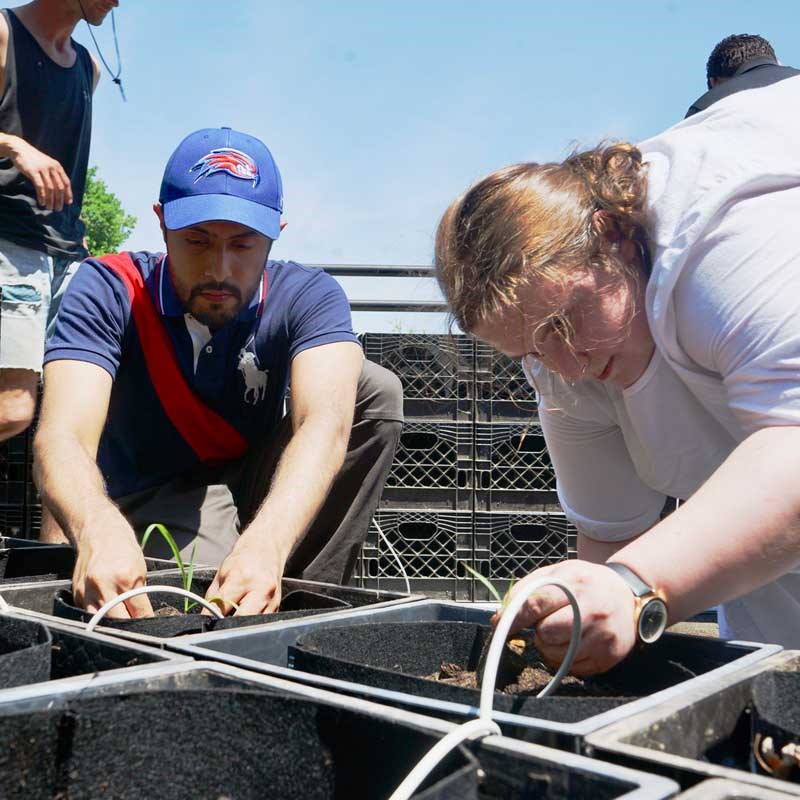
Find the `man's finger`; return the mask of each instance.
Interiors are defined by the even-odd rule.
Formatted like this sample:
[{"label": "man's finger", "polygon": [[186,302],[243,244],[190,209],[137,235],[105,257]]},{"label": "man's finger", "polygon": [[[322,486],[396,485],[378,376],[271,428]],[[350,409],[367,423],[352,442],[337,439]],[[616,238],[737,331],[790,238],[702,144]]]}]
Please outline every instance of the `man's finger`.
[{"label": "man's finger", "polygon": [[36,192],[38,204],[43,207],[45,206],[46,196],[46,187],[40,173],[36,173],[30,178],[33,184]]},{"label": "man's finger", "polygon": [[54,204],[54,189],[51,177],[48,170],[43,170],[40,174],[44,190],[44,199],[43,206],[49,210],[53,210]]},{"label": "man's finger", "polygon": [[58,212],[62,211],[64,204],[64,197],[65,189],[64,182],[62,179],[62,171],[54,168],[51,172],[51,181],[53,185],[53,196],[54,210]]},{"label": "man's finger", "polygon": [[68,206],[73,203],[73,195],[70,178],[64,174],[65,180],[65,202]]},{"label": "man's finger", "polygon": [[133,597],[127,599],[124,604],[132,618],[147,617],[152,617],[154,614],[151,602],[148,595],[144,594]]},{"label": "man's finger", "polygon": [[238,608],[235,613],[235,616],[255,615],[265,613],[271,613],[275,608],[277,604],[273,604],[272,598],[265,598],[262,593],[252,592],[248,592],[241,600],[238,604]]},{"label": "man's finger", "polygon": [[[204,599],[209,600],[213,598],[219,597],[220,593],[219,582],[219,572],[212,581],[205,595]],[[213,616],[212,612],[211,612],[204,607],[200,610],[202,615]]]},{"label": "man's finger", "polygon": [[[119,602],[105,613],[104,618],[119,619],[129,619],[131,615],[125,602]],[[116,596],[119,593],[113,593],[106,597],[101,596],[91,604],[95,606],[94,611],[96,611],[109,600]],[[102,625],[102,621],[98,624]]]},{"label": "man's finger", "polygon": [[[234,603],[239,605],[246,592],[245,588],[231,579],[229,579],[219,584],[216,594],[212,594],[213,583],[205,597],[207,601],[212,602],[219,607],[221,612],[226,616],[232,612],[235,608]],[[204,610],[204,613],[212,614]]]}]

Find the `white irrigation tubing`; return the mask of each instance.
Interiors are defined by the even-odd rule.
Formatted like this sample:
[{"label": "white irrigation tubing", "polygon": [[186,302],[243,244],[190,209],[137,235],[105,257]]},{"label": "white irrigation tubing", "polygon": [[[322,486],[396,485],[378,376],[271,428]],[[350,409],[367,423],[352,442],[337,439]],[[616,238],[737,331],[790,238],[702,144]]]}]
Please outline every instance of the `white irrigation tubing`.
[{"label": "white irrigation tubing", "polygon": [[486,721],[478,717],[467,722],[447,734],[428,751],[393,793],[388,800],[409,800],[429,774],[447,754],[461,744],[464,740],[482,738],[488,735],[500,735],[501,731],[498,724],[492,720]]},{"label": "white irrigation tubing", "polygon": [[193,592],[175,586],[154,585],[156,586],[144,586],[126,591],[104,604],[92,617],[87,625],[87,632],[93,631],[110,609],[118,604],[136,596],[153,592],[177,594],[192,599],[214,614],[218,618],[223,618],[223,614],[217,605],[209,602]]},{"label": "white irrigation tubing", "polygon": [[385,535],[378,524],[373,519],[373,522],[378,532],[380,538],[382,538],[397,562],[406,586],[406,593],[411,595],[410,583],[405,569],[401,559],[389,540]]},{"label": "white irrigation tubing", "polygon": [[9,610],[10,607],[6,600],[0,594],[0,611],[5,611]]},{"label": "white irrigation tubing", "polygon": [[392,794],[388,800],[409,800],[419,786],[446,755],[464,741],[482,738],[489,735],[501,735],[501,730],[492,717],[495,684],[501,656],[513,620],[530,595],[547,586],[555,586],[564,592],[573,610],[574,619],[570,642],[565,658],[555,675],[537,697],[545,697],[554,692],[570,668],[580,642],[581,628],[580,611],[575,596],[567,585],[556,579],[545,579],[529,576],[519,582],[511,600],[501,613],[501,617],[492,636],[483,677],[478,718],[468,721],[446,735],[429,750]]},{"label": "white irrigation tubing", "polygon": [[491,718],[496,678],[503,647],[507,639],[512,623],[529,596],[548,586],[555,586],[564,592],[573,610],[573,623],[570,641],[565,657],[553,678],[537,696],[539,698],[547,697],[555,691],[571,666],[580,643],[581,631],[581,618],[578,603],[573,593],[566,584],[556,579],[537,579],[529,576],[519,582],[510,601],[503,611],[492,638],[487,656],[481,689],[480,708],[480,716],[487,719]]}]

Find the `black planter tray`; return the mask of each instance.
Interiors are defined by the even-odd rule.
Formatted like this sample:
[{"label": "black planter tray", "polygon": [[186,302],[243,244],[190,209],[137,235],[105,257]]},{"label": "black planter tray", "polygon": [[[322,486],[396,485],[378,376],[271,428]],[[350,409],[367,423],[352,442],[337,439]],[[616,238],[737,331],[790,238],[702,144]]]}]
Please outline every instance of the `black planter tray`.
[{"label": "black planter tray", "polygon": [[[282,611],[272,614],[226,618],[222,620],[200,615],[198,606],[188,615],[128,620],[114,620],[106,617],[98,627],[100,631],[154,646],[161,646],[172,637],[263,624],[270,624],[368,606],[378,608],[407,602],[414,598],[403,594],[285,578],[282,583]],[[39,612],[47,616],[86,624],[93,615],[73,606],[70,582],[49,583],[0,589],[0,593],[11,606],[18,610]],[[148,583],[181,587],[182,582],[179,572],[174,570],[148,573]],[[216,573],[215,569],[203,568],[194,572],[192,590],[203,596]],[[166,593],[155,593],[149,596],[154,607],[166,604],[183,610],[184,597]]]},{"label": "black planter tray", "polygon": [[0,586],[22,582],[38,580],[54,580],[71,578],[75,562],[75,551],[70,545],[52,544],[12,537],[0,536]]},{"label": "black planter tray", "polygon": [[[56,692],[43,685],[0,694],[0,720],[4,744],[0,752],[0,797],[11,798],[49,797],[181,800],[269,798],[273,800],[384,800],[437,740],[454,727],[446,722],[221,665],[202,663],[168,665],[136,675],[100,675],[91,683],[61,681]],[[509,800],[660,800],[673,797],[678,787],[673,781],[524,743],[491,737],[453,751],[415,796],[416,800],[499,798]]]},{"label": "black planter tray", "polygon": [[697,782],[698,778],[723,778],[800,797],[800,774],[796,774],[792,782],[749,771],[754,766],[752,743],[755,735],[772,736],[777,743],[800,740],[800,651],[784,651],[752,665],[747,670],[728,673],[709,684],[694,686],[659,706],[630,717],[594,734],[587,739],[586,751],[594,755],[668,775],[687,787]]},{"label": "black planter tray", "polygon": [[[105,671],[147,668],[175,660],[174,655],[157,649],[120,641],[114,638],[78,630],[54,621],[45,622],[13,613],[1,613],[0,618],[0,690],[11,690],[16,687],[84,676],[88,678]],[[178,662],[187,662],[188,658],[178,656]]]},{"label": "black planter tray", "polygon": [[[477,715],[479,691],[449,686],[386,669],[387,663],[407,665],[428,630],[438,623],[460,623],[473,641],[475,625],[487,625],[492,612],[484,606],[429,600],[379,610],[363,609],[301,621],[186,637],[168,646],[199,658],[210,658],[399,706],[417,709],[453,720]],[[506,696],[496,695],[502,708],[494,716],[506,733],[519,738],[579,752],[583,738],[593,731],[679,695],[689,687],[712,685],[719,677],[736,672],[779,651],[781,647],[729,642],[667,633],[661,643],[643,651],[639,667],[648,679],[653,677],[653,685],[639,697],[628,702],[574,698],[525,699],[521,708]],[[296,644],[310,634],[326,635],[328,643],[349,642],[355,635],[363,645],[382,639],[380,652],[372,667],[354,663],[356,659],[335,663],[329,659],[324,666],[308,652],[301,667]],[[683,661],[700,675],[668,686],[656,680],[659,672],[656,668],[665,656],[675,661]],[[453,654],[445,651],[432,670],[425,662],[420,670],[410,670],[418,675],[430,673]],[[422,623],[408,636],[393,623]],[[367,624],[372,632],[365,637],[353,627]],[[427,648],[429,657],[441,643],[440,639]],[[381,639],[384,631],[396,638]],[[366,649],[370,657],[378,651]],[[673,680],[679,674],[670,670]],[[310,668],[325,674],[311,673]]]},{"label": "black planter tray", "polygon": [[[50,614],[52,612],[53,598],[57,591],[63,589],[70,590],[72,570],[71,568],[61,577],[56,577],[55,573],[48,573],[36,576],[27,576],[0,581],[0,594],[9,604],[22,609]],[[145,560],[149,574],[175,575],[179,573],[173,562],[147,557]],[[71,547],[66,545],[44,545],[48,547],[58,547],[68,549],[74,565],[74,553]],[[26,540],[14,540],[21,542],[25,542],[25,546],[39,547],[39,543]],[[198,568],[198,572],[207,567]]]},{"label": "black planter tray", "polygon": [[738,781],[719,779],[712,779],[703,782],[684,793],[680,794],[676,800],[786,800],[793,796],[782,792],[778,792],[758,786],[744,784]]}]

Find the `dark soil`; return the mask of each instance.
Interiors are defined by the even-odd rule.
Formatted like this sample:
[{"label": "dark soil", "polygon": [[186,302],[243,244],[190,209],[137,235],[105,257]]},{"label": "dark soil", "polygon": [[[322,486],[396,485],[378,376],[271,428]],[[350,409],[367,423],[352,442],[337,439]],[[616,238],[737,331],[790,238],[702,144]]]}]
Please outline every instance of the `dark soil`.
[{"label": "dark soil", "polygon": [[[556,672],[543,662],[533,643],[533,634],[520,633],[506,643],[498,672],[496,690],[511,695],[535,694],[544,689]],[[633,696],[631,692],[610,686],[602,680],[602,676],[583,679],[568,675],[562,680],[557,693],[562,696],[592,696],[615,697]],[[483,652],[478,670],[467,670],[457,664],[443,663],[438,671],[422,677],[451,685],[467,688],[480,689],[480,677],[485,656]]]},{"label": "dark soil", "polygon": [[158,617],[167,617],[182,616],[182,612],[177,608],[167,605],[163,605],[154,611],[153,616]]}]

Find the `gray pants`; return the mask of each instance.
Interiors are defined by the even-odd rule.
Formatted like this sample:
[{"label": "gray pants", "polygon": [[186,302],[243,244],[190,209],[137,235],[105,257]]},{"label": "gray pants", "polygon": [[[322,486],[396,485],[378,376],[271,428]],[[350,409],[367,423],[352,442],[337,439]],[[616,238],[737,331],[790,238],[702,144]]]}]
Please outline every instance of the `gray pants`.
[{"label": "gray pants", "polygon": [[[287,563],[285,576],[336,583],[345,583],[352,573],[359,549],[365,538],[391,466],[402,427],[402,389],[398,377],[366,359],[359,380],[354,420],[345,460],[319,513],[304,537],[296,544]],[[196,540],[195,563],[217,567],[233,548],[242,529],[246,527],[265,497],[281,455],[292,435],[291,419],[285,416],[267,447],[223,468],[202,468],[157,487],[119,498],[116,502],[140,538],[149,524],[159,522],[168,528],[187,561]],[[147,556],[171,559],[171,552],[160,536],[153,533],[146,547]]]}]

